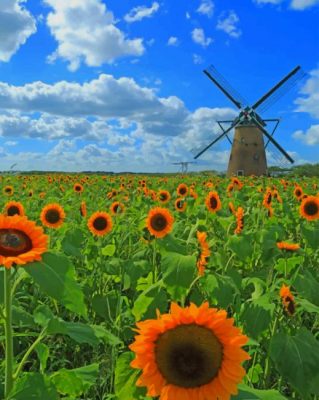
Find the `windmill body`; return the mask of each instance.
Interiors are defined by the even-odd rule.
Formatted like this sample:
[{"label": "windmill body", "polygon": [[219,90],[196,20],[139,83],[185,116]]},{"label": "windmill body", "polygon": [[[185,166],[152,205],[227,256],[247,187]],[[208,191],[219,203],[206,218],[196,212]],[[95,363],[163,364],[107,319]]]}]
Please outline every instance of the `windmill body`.
[{"label": "windmill body", "polygon": [[[233,90],[225,79],[212,67],[210,71],[204,70],[204,72],[208,77],[229,99],[240,111],[238,116],[233,121],[217,121],[223,132],[199,153],[194,157],[196,159],[207,150],[222,138],[226,136],[229,141],[232,145],[227,172],[227,176],[240,175],[254,175],[256,176],[267,175],[267,162],[265,149],[270,141],[281,153],[286,159],[293,163],[293,159],[290,156],[278,143],[273,137],[273,135],[279,123],[279,119],[264,119],[257,113],[257,109],[265,108],[272,101],[282,95],[283,88],[291,88],[304,74],[299,66],[294,69],[262,97],[252,106],[243,106],[245,100]],[[269,121],[277,122],[274,128],[270,134],[266,128]],[[234,135],[232,143],[227,134],[234,128]],[[222,123],[227,123],[231,125],[226,129],[223,128]],[[264,136],[267,140],[267,143],[264,142]]]},{"label": "windmill body", "polygon": [[252,175],[259,176],[267,174],[267,165],[264,140],[262,132],[254,125],[240,125],[235,128],[235,132],[227,171],[227,176],[230,177],[234,175]]}]

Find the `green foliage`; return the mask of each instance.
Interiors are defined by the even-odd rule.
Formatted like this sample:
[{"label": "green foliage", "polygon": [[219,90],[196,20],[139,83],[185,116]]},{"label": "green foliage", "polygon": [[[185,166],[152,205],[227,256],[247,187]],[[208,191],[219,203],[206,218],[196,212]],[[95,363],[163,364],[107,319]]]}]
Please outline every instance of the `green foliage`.
[{"label": "green foliage", "polygon": [[51,253],[46,253],[43,257],[42,262],[38,262],[30,263],[25,270],[39,286],[42,291],[54,299],[58,301],[70,310],[86,318],[87,316],[87,310],[84,301],[84,296],[80,286],[76,281],[75,276],[75,270],[69,259],[64,256]]},{"label": "green foliage", "polygon": [[309,331],[305,328],[301,328],[294,337],[283,332],[276,334],[272,339],[270,347],[270,355],[278,371],[300,394],[303,399],[310,399],[310,395],[319,395],[319,343]]}]

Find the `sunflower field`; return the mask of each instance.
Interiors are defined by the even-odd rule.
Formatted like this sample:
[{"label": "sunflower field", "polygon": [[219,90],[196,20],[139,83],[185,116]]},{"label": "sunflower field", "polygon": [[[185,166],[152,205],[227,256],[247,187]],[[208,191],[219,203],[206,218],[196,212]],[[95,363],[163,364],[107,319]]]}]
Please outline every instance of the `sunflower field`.
[{"label": "sunflower field", "polygon": [[228,179],[210,175],[184,175],[172,176],[52,174],[1,176],[0,253],[0,398],[7,400],[154,400],[250,400],[319,399],[319,183],[314,179],[244,177]]}]

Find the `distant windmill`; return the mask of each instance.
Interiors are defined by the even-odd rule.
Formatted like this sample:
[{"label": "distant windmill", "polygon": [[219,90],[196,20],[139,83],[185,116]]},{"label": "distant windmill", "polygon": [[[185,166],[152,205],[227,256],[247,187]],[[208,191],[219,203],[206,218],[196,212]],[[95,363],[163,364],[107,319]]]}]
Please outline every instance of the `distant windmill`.
[{"label": "distant windmill", "polygon": [[[229,84],[217,71],[214,67],[203,71],[208,77],[228,98],[240,110],[239,114],[234,120],[226,121],[217,121],[223,132],[207,146],[194,157],[196,159],[222,138],[226,136],[232,147],[228,165],[227,176],[238,175],[254,175],[258,176],[267,174],[267,162],[265,149],[270,142],[282,153],[284,157],[292,163],[294,162],[287,152],[274,140],[273,136],[277,128],[280,121],[279,119],[263,119],[257,112],[265,111],[271,105],[305,75],[300,66],[297,66],[270,90],[250,107],[247,103]],[[271,133],[266,130],[267,122],[274,122],[275,125]],[[233,129],[236,129],[232,143],[227,134]],[[223,123],[231,124],[228,128],[224,130]],[[263,134],[268,140],[265,146]]]},{"label": "distant windmill", "polygon": [[181,166],[180,171],[182,173],[187,173],[188,169],[188,165],[191,164],[196,164],[196,162],[188,161],[190,162],[175,162],[171,164],[175,165],[179,165]]}]

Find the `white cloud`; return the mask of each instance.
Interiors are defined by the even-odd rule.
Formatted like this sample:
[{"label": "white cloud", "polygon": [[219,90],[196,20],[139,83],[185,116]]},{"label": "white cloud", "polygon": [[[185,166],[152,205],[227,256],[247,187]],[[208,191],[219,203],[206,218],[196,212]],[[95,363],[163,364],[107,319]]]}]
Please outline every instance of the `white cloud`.
[{"label": "white cloud", "polygon": [[203,64],[204,62],[203,58],[199,55],[197,54],[193,54],[193,63],[197,65],[198,64]]},{"label": "white cloud", "polygon": [[189,13],[190,12],[186,12],[185,17],[187,18],[185,19],[190,19],[191,17]]},{"label": "white cloud", "polygon": [[196,28],[192,31],[191,36],[192,34],[192,40],[196,43],[204,47],[206,47],[210,45],[213,41],[213,39],[209,37],[206,37],[203,29],[201,28]]},{"label": "white cloud", "polygon": [[237,24],[239,23],[239,18],[237,14],[232,10],[230,11],[229,11],[227,16],[223,15],[218,19],[218,22],[216,28],[225,32],[230,36],[234,38],[239,38],[243,32],[238,28]]},{"label": "white cloud", "polygon": [[177,37],[171,36],[168,40],[167,45],[170,46],[178,46],[180,43]]},{"label": "white cloud", "polygon": [[303,10],[307,8],[309,8],[316,5],[319,5],[319,0],[292,0],[291,4],[291,8],[295,9],[296,10]]},{"label": "white cloud", "polygon": [[135,7],[131,9],[129,13],[124,16],[124,20],[129,23],[135,22],[137,21],[141,21],[142,19],[152,17],[159,9],[159,3],[155,2],[154,1],[151,7],[141,6]]},{"label": "white cloud", "polygon": [[301,130],[296,131],[293,135],[294,138],[301,141],[305,144],[310,146],[315,145],[319,145],[319,124],[315,125],[311,125],[311,126],[305,133]]},{"label": "white cloud", "polygon": [[214,4],[212,0],[202,0],[200,5],[197,10],[198,13],[205,15],[209,17],[212,17],[214,12]]},{"label": "white cloud", "polygon": [[319,118],[319,68],[310,72],[310,76],[302,88],[300,92],[304,97],[299,97],[295,102],[298,106],[296,111],[301,112],[306,112],[315,118]]},{"label": "white cloud", "polygon": [[30,35],[36,32],[36,20],[32,15],[22,4],[25,0],[1,0],[0,7],[0,61],[8,62],[11,58],[18,50],[21,45],[25,44]]},{"label": "white cloud", "polygon": [[[294,9],[295,10],[304,10],[314,6],[319,5],[319,0],[291,0],[290,4],[290,8]],[[261,4],[259,5],[265,4],[269,4],[278,5],[284,2],[284,0],[252,0],[257,4]]]},{"label": "white cloud", "polygon": [[4,145],[9,146],[15,146],[19,143],[16,141],[6,141],[4,144]]},{"label": "white cloud", "polygon": [[[200,150],[221,132],[215,120],[228,119],[236,115],[235,110],[219,108],[200,108],[191,112],[185,106],[182,100],[176,96],[158,97],[155,90],[140,86],[131,78],[116,78],[102,74],[98,78],[83,84],[73,83],[64,81],[49,85],[42,82],[36,82],[21,86],[16,86],[0,83],[0,135],[7,141],[31,140],[51,142],[60,141],[50,149],[51,158],[40,152],[21,153],[19,164],[25,169],[42,169],[45,164],[47,169],[83,170],[88,169],[95,170],[134,171],[169,170],[172,160],[177,161],[185,158],[192,159],[194,155],[191,150],[196,147]],[[207,161],[208,168],[221,167],[222,153],[217,147],[202,157],[198,169]],[[14,160],[14,156],[8,153],[4,160],[0,158],[0,169]],[[76,143],[93,142],[79,150]],[[213,154],[217,158],[212,160]]]},{"label": "white cloud", "polygon": [[89,66],[93,67],[100,66],[104,63],[112,63],[117,59],[124,56],[141,56],[144,52],[143,40],[141,38],[133,39],[127,39],[122,31],[115,26],[116,22],[113,15],[100,0],[76,0],[72,1],[56,0],[44,0],[47,5],[51,6],[53,10],[48,14],[46,22],[52,34],[58,43],[58,47],[48,58],[48,62],[53,62],[59,58],[69,62],[69,69],[73,71],[77,70],[82,62]]}]

